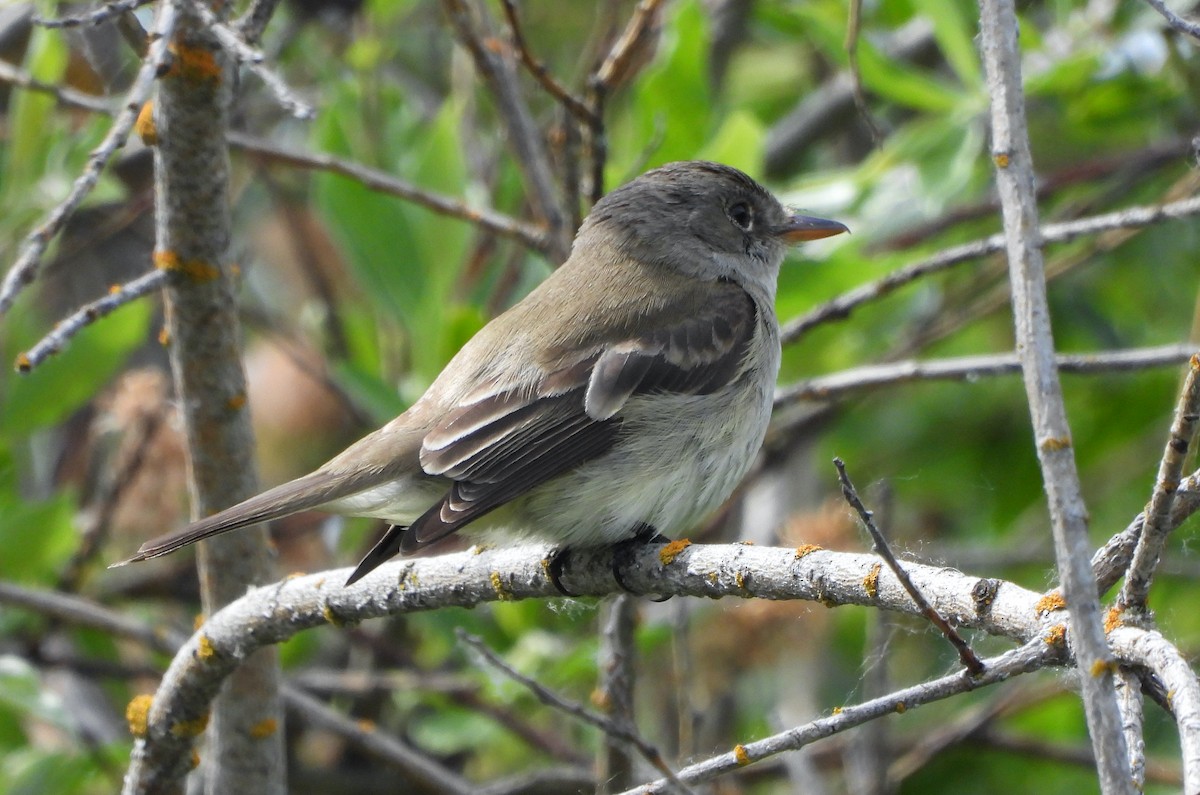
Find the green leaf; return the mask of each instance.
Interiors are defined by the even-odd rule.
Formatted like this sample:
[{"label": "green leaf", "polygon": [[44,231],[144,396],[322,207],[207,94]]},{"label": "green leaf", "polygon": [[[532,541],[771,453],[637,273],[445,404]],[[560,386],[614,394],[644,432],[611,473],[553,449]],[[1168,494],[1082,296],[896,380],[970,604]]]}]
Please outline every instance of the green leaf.
[{"label": "green leaf", "polygon": [[863,84],[884,99],[918,110],[940,113],[950,113],[967,101],[962,91],[946,82],[938,80],[896,60],[887,58],[865,39],[860,39],[858,47],[858,58]]},{"label": "green leaf", "polygon": [[916,6],[924,17],[932,22],[935,36],[943,55],[964,86],[978,88],[982,86],[982,75],[979,57],[975,44],[975,17],[964,12],[963,4],[952,0],[914,0]]}]

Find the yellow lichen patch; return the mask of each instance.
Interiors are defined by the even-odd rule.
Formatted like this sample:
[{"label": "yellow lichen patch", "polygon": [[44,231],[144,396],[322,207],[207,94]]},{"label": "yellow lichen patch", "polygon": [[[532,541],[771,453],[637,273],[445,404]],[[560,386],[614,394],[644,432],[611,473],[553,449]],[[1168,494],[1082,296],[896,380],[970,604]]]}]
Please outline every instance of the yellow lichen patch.
[{"label": "yellow lichen patch", "polygon": [[218,279],[221,274],[220,268],[214,264],[199,260],[185,260],[176,253],[168,250],[159,250],[154,252],[153,259],[154,264],[157,269],[180,273],[194,282],[202,283]]},{"label": "yellow lichen patch", "polygon": [[1105,635],[1123,625],[1123,612],[1120,607],[1114,606],[1109,609],[1106,613],[1104,623],[1104,627]]},{"label": "yellow lichen patch", "polygon": [[511,601],[514,597],[506,587],[499,572],[494,571],[490,573],[489,578],[494,591],[500,601]]},{"label": "yellow lichen patch", "polygon": [[843,712],[843,708],[839,706],[840,707],[834,707],[832,711],[833,716],[834,715],[839,715]]},{"label": "yellow lichen patch", "polygon": [[273,718],[266,718],[250,727],[249,733],[252,738],[260,740],[272,736],[278,729],[278,722]]},{"label": "yellow lichen patch", "polygon": [[737,571],[734,576],[735,579],[735,583],[740,590],[745,590],[746,586],[746,574],[741,571]]},{"label": "yellow lichen patch", "polygon": [[745,766],[751,763],[751,759],[743,744],[737,744],[734,749],[734,753],[736,761],[739,766]]},{"label": "yellow lichen patch", "polygon": [[116,295],[122,293],[122,285],[118,284],[111,284],[108,289],[108,293],[111,295]]},{"label": "yellow lichen patch", "polygon": [[136,119],[134,129],[145,145],[149,146],[153,146],[158,143],[158,139],[156,126],[153,115],[153,111],[154,105],[153,101],[148,101],[142,105]]},{"label": "yellow lichen patch", "polygon": [[206,623],[206,617],[203,613],[199,613],[194,616],[193,623],[193,631],[197,631]]},{"label": "yellow lichen patch", "polygon": [[335,627],[341,627],[345,623],[341,617],[337,615],[331,607],[326,603],[322,608],[322,615],[326,622]]},{"label": "yellow lichen patch", "polygon": [[146,694],[133,697],[126,707],[125,716],[131,735],[135,737],[145,737],[148,730],[148,714],[153,702],[153,696]]},{"label": "yellow lichen patch", "polygon": [[1044,615],[1054,611],[1066,608],[1066,601],[1061,592],[1055,590],[1043,596],[1035,605],[1036,611],[1038,615]]},{"label": "yellow lichen patch", "polygon": [[1006,153],[997,153],[992,157],[997,168],[1006,169],[1010,164],[1010,156]]},{"label": "yellow lichen patch", "polygon": [[670,565],[681,552],[691,545],[690,539],[681,539],[667,543],[658,554],[662,565],[666,566]]},{"label": "yellow lichen patch", "polygon": [[170,344],[171,338],[169,330],[165,325],[160,330],[158,336],[158,342],[164,347]]},{"label": "yellow lichen patch", "polygon": [[902,701],[896,703],[894,710],[896,714],[904,714],[907,710],[907,705]]},{"label": "yellow lichen patch", "polygon": [[872,599],[876,598],[878,591],[878,584],[879,578],[882,568],[881,564],[875,563],[863,580],[863,586],[868,596]]},{"label": "yellow lichen patch", "polygon": [[1041,444],[1043,451],[1052,452],[1063,450],[1071,447],[1071,439],[1068,437],[1051,437],[1044,440]]},{"label": "yellow lichen patch", "polygon": [[797,560],[801,559],[814,552],[819,551],[823,548],[818,545],[812,544],[805,544],[795,548],[795,559]]},{"label": "yellow lichen patch", "polygon": [[172,725],[170,731],[173,736],[180,739],[196,737],[203,733],[208,724],[209,716],[207,712],[193,720],[187,721],[180,721]]},{"label": "yellow lichen patch", "polygon": [[197,750],[193,749],[191,753],[190,760],[191,769],[194,770],[198,768],[200,764],[201,760],[200,754]]},{"label": "yellow lichen patch", "polygon": [[1109,659],[1098,659],[1091,665],[1091,675],[1094,677],[1100,677],[1108,673],[1115,673],[1117,669],[1117,664],[1115,660]]},{"label": "yellow lichen patch", "polygon": [[592,690],[589,696],[589,702],[598,709],[604,712],[610,712],[612,704],[610,692],[607,689],[597,688]]},{"label": "yellow lichen patch", "polygon": [[26,353],[20,353],[16,358],[15,363],[15,367],[18,372],[27,373],[32,370],[32,365],[31,361]]},{"label": "yellow lichen patch", "polygon": [[216,651],[207,635],[200,635],[197,645],[197,655],[201,661],[211,661],[216,655]]},{"label": "yellow lichen patch", "polygon": [[228,398],[226,402],[227,407],[231,410],[239,410],[245,407],[247,403],[247,397],[245,393],[241,392]]},{"label": "yellow lichen patch", "polygon": [[195,82],[215,81],[221,77],[221,69],[212,51],[204,48],[187,45],[176,41],[168,47],[175,60],[167,74]]},{"label": "yellow lichen patch", "polygon": [[371,733],[375,731],[376,727],[376,723],[370,719],[360,718],[355,723],[360,730],[365,733]]},{"label": "yellow lichen patch", "polygon": [[1056,624],[1049,629],[1043,639],[1046,644],[1053,646],[1060,646],[1065,642],[1066,632],[1066,626],[1063,624]]},{"label": "yellow lichen patch", "polygon": [[284,581],[293,580],[305,576],[305,572],[299,571],[291,572],[284,576]]}]

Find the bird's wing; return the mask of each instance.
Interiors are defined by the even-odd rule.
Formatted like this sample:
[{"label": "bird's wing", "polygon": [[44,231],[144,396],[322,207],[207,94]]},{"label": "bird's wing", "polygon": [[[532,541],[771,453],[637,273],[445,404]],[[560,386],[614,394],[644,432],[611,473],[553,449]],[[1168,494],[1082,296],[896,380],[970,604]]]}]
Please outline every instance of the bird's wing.
[{"label": "bird's wing", "polygon": [[605,453],[614,443],[621,423],[620,410],[631,396],[650,393],[708,394],[734,379],[756,327],[757,309],[752,299],[740,288],[730,284],[690,312],[651,323],[652,332],[634,336],[618,334],[569,356],[561,357],[533,389],[526,392],[486,392],[463,400],[424,439],[419,458],[425,471],[454,481],[448,493],[405,531],[401,546],[407,552],[440,539],[473,520],[545,482]]}]

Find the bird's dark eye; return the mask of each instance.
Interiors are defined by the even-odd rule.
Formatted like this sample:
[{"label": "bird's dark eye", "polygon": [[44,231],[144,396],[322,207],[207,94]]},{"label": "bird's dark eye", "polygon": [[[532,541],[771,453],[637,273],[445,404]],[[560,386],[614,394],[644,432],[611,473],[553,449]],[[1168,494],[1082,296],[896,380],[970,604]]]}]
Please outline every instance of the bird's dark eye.
[{"label": "bird's dark eye", "polygon": [[728,214],[731,220],[743,231],[750,231],[753,224],[753,215],[751,210],[745,202],[739,202],[729,207]]}]

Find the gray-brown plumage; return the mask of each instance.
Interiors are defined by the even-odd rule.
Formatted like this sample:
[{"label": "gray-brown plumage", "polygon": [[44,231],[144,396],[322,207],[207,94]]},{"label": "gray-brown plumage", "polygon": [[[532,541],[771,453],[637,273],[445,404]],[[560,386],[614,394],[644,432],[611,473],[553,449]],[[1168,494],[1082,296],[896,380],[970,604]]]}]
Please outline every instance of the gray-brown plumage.
[{"label": "gray-brown plumage", "polygon": [[787,244],[845,232],[839,223],[788,214],[767,191],[736,169],[705,162],[684,162],[654,170],[602,198],[581,226],[568,261],[528,296],[482,329],[454,358],[411,409],[311,473],[142,546],[132,561],[156,557],[212,535],[309,509],[383,518],[395,523],[349,578],[353,582],[399,551],[410,552],[462,529],[503,529],[566,545],[614,543],[648,525],[665,534],[685,529],[725,499],[749,467],[765,433],[779,359],[778,327],[773,306],[777,273]]}]

